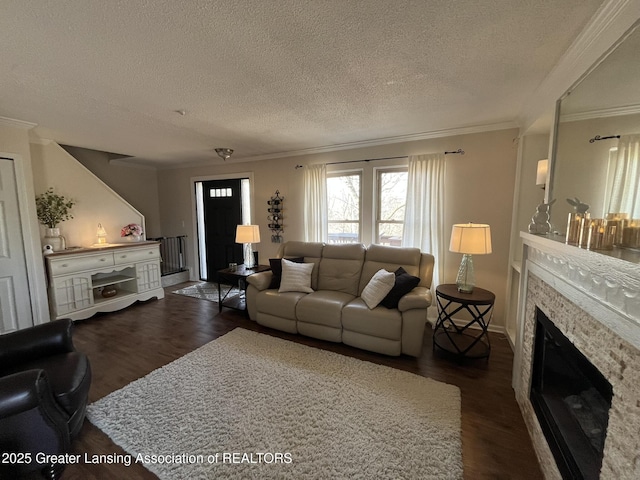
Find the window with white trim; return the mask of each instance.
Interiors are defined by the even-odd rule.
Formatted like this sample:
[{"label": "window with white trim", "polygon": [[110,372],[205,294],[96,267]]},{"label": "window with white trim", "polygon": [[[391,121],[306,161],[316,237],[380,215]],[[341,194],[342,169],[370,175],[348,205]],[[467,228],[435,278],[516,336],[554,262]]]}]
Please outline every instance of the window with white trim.
[{"label": "window with white trim", "polygon": [[341,243],[356,243],[361,242],[362,233],[362,206],[361,202],[362,194],[362,172],[342,172],[327,175],[328,232],[328,243],[336,244]]},{"label": "window with white trim", "polygon": [[376,180],[376,206],[375,229],[375,243],[384,245],[401,246],[403,237],[407,187],[408,172],[406,167],[402,168],[384,169],[377,169]]}]

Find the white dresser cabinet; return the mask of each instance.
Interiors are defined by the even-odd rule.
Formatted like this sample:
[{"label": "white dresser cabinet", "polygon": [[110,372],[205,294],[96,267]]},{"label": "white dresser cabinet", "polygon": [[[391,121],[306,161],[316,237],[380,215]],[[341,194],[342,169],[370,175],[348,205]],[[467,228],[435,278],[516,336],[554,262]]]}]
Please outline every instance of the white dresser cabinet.
[{"label": "white dresser cabinet", "polygon": [[[161,286],[160,254],[158,242],[142,242],[135,244],[121,244],[98,248],[87,248],[57,252],[46,256],[49,287],[49,299],[52,318],[69,318],[76,320],[88,318],[98,312],[109,312],[124,308],[139,300],[147,300],[155,297],[159,299],[164,298],[164,291]],[[102,295],[105,289],[110,290],[113,296]]]}]

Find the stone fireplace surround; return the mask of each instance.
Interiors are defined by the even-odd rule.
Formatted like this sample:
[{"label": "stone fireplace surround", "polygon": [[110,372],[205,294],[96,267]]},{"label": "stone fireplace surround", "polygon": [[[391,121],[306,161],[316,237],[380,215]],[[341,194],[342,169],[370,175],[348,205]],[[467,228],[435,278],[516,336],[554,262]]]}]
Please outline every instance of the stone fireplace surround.
[{"label": "stone fireplace surround", "polygon": [[514,359],[513,384],[516,396],[545,477],[549,479],[561,479],[560,474],[529,399],[535,328],[535,308],[541,309],[569,340],[598,368],[614,388],[600,479],[640,479],[640,265],[602,254],[581,249],[548,238],[522,233],[524,246],[521,272],[518,329]]}]

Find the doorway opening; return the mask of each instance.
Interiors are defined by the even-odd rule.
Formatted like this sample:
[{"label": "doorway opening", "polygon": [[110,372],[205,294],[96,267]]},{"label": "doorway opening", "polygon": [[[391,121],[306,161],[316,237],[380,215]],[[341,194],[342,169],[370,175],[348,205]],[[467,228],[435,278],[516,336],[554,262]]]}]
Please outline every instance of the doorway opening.
[{"label": "doorway opening", "polygon": [[232,178],[228,179],[195,181],[197,236],[200,280],[217,282],[217,271],[228,267],[230,263],[244,264],[243,255],[243,245],[235,242],[236,225],[251,223],[251,186],[249,178]]}]

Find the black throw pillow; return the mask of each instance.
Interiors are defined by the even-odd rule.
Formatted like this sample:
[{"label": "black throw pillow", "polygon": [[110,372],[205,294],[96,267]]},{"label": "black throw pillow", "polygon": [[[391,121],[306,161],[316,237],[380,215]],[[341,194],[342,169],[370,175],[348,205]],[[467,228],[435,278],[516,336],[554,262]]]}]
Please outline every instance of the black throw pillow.
[{"label": "black throw pillow", "polygon": [[401,297],[408,293],[419,284],[421,278],[410,275],[400,266],[394,273],[396,277],[394,286],[387,296],[379,303],[389,309],[397,308]]},{"label": "black throw pillow", "polygon": [[[269,289],[277,289],[280,287],[282,272],[282,258],[274,258],[269,260],[271,270],[273,274]],[[304,263],[304,257],[297,257],[293,258],[286,258],[287,260],[298,263]]]}]

